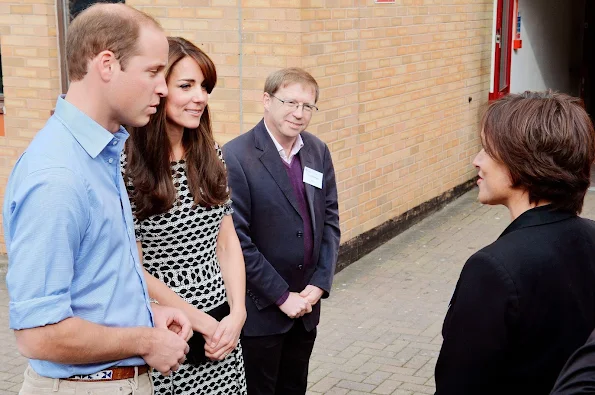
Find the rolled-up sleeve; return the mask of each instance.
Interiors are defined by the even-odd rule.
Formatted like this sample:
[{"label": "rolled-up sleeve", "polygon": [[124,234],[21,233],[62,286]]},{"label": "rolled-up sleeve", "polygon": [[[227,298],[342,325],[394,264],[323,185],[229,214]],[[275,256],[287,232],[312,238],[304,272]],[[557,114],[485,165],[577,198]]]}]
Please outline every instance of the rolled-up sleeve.
[{"label": "rolled-up sleeve", "polygon": [[4,221],[9,259],[9,265],[6,280],[10,299],[9,308],[10,328],[17,330],[38,327],[59,322],[72,316],[70,289],[80,245],[89,222],[89,200],[84,184],[72,171],[62,168],[54,168],[32,172],[17,183],[8,186],[4,215]]}]

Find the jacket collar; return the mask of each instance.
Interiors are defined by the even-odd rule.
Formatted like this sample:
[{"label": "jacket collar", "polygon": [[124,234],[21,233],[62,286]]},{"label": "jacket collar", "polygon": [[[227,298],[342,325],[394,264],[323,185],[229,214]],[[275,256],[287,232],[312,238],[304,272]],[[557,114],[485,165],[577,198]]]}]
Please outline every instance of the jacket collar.
[{"label": "jacket collar", "polygon": [[[296,197],[284,167],[281,163],[282,159],[280,157],[272,137],[267,130],[263,119],[254,127],[254,133],[255,147],[263,152],[259,158],[261,162],[273,178],[289,202],[293,207],[297,213],[301,215]],[[301,133],[304,145],[299,151],[299,155],[303,171],[305,166],[315,169],[317,169],[314,159],[310,152],[311,144],[309,144],[310,138],[306,132]],[[316,223],[317,219],[315,215],[314,204],[314,187],[309,184],[305,184],[306,199],[310,210],[310,216],[313,229],[316,229]]]},{"label": "jacket collar", "polygon": [[255,147],[262,151],[266,151],[269,145],[271,145],[275,148],[273,143],[266,129],[264,122],[264,118],[254,127],[255,135],[254,133]]},{"label": "jacket collar", "polygon": [[504,231],[499,238],[517,230],[529,227],[538,226],[562,221],[577,216],[575,213],[568,211],[551,208],[551,205],[542,206],[536,207],[526,211],[514,220]]}]

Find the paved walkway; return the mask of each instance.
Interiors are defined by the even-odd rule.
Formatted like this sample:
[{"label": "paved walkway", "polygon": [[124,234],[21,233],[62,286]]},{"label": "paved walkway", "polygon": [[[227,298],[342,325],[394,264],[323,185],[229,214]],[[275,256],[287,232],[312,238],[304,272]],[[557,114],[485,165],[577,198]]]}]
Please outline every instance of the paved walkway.
[{"label": "paved walkway", "polygon": [[[476,202],[477,190],[472,190],[440,211],[411,228],[345,269],[335,277],[333,293],[323,304],[322,320],[317,341],[312,359],[308,395],[323,394],[374,394],[417,395],[434,393],[433,372],[442,339],[440,332],[445,312],[463,264],[471,254],[496,239],[509,222],[508,211],[502,207],[484,206]],[[0,394],[17,394],[27,361],[17,353],[13,335],[8,328],[7,308],[8,300],[4,282],[0,286]],[[595,192],[589,192],[583,216],[595,219]]]}]

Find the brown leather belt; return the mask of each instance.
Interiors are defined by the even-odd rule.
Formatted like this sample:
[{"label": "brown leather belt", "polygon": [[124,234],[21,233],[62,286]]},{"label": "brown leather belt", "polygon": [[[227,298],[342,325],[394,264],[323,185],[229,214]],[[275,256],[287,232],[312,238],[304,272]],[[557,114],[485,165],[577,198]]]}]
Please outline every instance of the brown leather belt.
[{"label": "brown leather belt", "polygon": [[[74,376],[64,379],[68,381],[109,381],[130,379],[135,377],[135,366],[129,367],[112,367],[91,375],[80,375]],[[138,376],[146,373],[150,370],[148,365],[138,366]]]}]

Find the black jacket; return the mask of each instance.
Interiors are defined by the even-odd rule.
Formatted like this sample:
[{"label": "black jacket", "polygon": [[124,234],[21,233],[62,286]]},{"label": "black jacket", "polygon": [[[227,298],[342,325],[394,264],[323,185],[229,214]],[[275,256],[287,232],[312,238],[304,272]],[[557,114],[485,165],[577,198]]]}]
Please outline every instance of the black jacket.
[{"label": "black jacket", "polygon": [[497,241],[474,254],[464,265],[443,325],[444,340],[435,371],[437,395],[548,394],[568,357],[584,343],[595,326],[595,223],[567,212],[553,210],[548,206],[542,206],[525,212],[510,224]]},{"label": "black jacket", "polygon": [[577,350],[567,362],[557,380],[550,395],[568,395],[591,394],[595,394],[595,331],[593,331],[586,344]]}]

